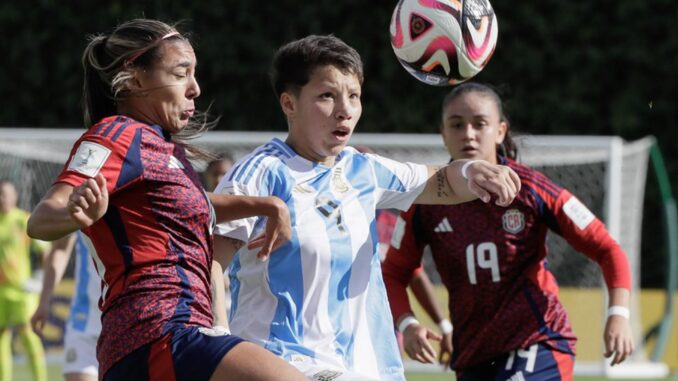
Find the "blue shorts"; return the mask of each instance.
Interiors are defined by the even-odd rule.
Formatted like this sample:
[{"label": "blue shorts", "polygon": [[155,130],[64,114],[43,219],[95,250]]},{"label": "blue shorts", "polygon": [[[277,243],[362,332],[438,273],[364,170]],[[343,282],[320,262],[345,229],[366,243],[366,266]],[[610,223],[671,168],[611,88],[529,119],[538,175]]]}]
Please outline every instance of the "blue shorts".
[{"label": "blue shorts", "polygon": [[492,361],[474,366],[457,372],[457,381],[503,381],[507,380],[534,381],[572,381],[574,362],[574,356],[554,349],[542,343],[536,343],[528,348],[515,350]]},{"label": "blue shorts", "polygon": [[160,339],[145,345],[135,350],[113,365],[106,373],[102,380],[106,381],[208,381],[224,356],[235,346],[244,340],[234,335],[219,334],[210,328],[191,326],[183,328],[174,329]]}]

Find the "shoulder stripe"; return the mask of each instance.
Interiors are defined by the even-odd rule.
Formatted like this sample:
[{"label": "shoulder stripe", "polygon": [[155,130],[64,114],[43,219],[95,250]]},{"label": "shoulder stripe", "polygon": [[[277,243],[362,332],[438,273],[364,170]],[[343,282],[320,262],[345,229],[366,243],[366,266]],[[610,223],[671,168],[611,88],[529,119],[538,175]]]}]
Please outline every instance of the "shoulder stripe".
[{"label": "shoulder stripe", "polygon": [[126,120],[117,130],[113,135],[111,138],[112,141],[116,141],[118,138],[124,131],[129,125],[133,124],[133,121],[131,120]]},{"label": "shoulder stripe", "polygon": [[246,157],[245,157],[243,161],[238,164],[231,173],[229,178],[229,182],[234,181],[238,181],[242,177],[244,172],[248,170],[252,163],[252,162],[256,160],[258,155],[263,152],[265,154],[266,150],[262,151],[262,147],[263,148],[267,147],[265,146],[257,148],[257,150],[251,153]]},{"label": "shoulder stripe", "polygon": [[115,127],[119,126],[122,121],[123,117],[119,116],[117,117],[116,117],[115,121],[109,124],[105,130],[101,135],[104,137],[108,137]]},{"label": "shoulder stripe", "polygon": [[536,179],[532,179],[522,178],[522,184],[528,187],[535,192],[541,195],[548,196],[554,200],[558,197],[558,193],[556,193],[546,187],[542,186],[538,181],[533,181]]},{"label": "shoulder stripe", "polygon": [[[265,159],[268,156],[261,155],[259,160],[252,167],[243,182],[245,184],[246,184],[250,181],[252,176],[254,175],[255,171],[259,166],[261,161]],[[279,151],[277,152],[272,152],[272,156],[276,158],[278,158],[284,154],[285,153]]]},{"label": "shoulder stripe", "polygon": [[516,167],[512,167],[521,178],[522,181],[531,182],[538,186],[543,190],[555,197],[562,191],[562,187],[557,185],[540,172],[526,168]]},{"label": "shoulder stripe", "polygon": [[[232,171],[231,175],[228,180],[231,181],[240,181],[246,172],[249,172],[251,167],[254,165],[256,169],[256,167],[264,157],[268,156],[276,151],[280,152],[279,149],[270,143],[267,143],[259,148],[251,154],[251,156],[241,163],[236,170]],[[281,153],[275,156],[281,156]]]},{"label": "shoulder stripe", "polygon": [[93,131],[92,135],[102,135],[103,130],[120,121],[120,116],[116,117],[113,121],[107,123],[101,122],[97,125],[97,128]]},{"label": "shoulder stripe", "polygon": [[297,154],[291,150],[288,146],[278,139],[276,138],[269,143],[277,147],[286,158],[291,158]]}]

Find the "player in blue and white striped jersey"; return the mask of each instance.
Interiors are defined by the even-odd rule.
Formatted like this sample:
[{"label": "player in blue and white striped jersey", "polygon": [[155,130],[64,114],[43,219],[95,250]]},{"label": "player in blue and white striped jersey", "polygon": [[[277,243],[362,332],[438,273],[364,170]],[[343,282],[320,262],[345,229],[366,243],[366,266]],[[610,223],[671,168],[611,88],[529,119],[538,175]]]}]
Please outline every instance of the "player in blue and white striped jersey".
[{"label": "player in blue and white striped jersey", "polygon": [[285,141],[274,139],[241,159],[221,181],[215,192],[240,195],[277,196],[288,205],[292,226],[292,239],[273,251],[268,261],[260,261],[252,250],[244,249],[231,258],[242,245],[265,229],[265,219],[251,218],[220,224],[215,228],[215,257],[223,264],[230,263],[232,302],[230,324],[233,332],[266,348],[293,364],[311,380],[405,380],[380,268],[375,216],[378,208],[406,209],[413,203],[460,203],[480,197],[488,202],[494,195],[496,204],[509,204],[519,188],[518,176],[508,168],[483,162],[456,161],[444,168],[398,162],[375,155],[361,153],[346,146],[361,114],[362,61],[356,51],[334,36],[310,36],[283,46],[274,57],[273,84],[288,122],[289,134]]},{"label": "player in blue and white striped jersey", "polygon": [[75,256],[75,288],[71,304],[70,314],[66,326],[64,340],[64,364],[63,371],[66,381],[96,381],[98,377],[98,363],[96,357],[96,345],[101,329],[101,315],[98,304],[101,293],[100,278],[94,265],[93,247],[90,240],[80,232],[76,232],[55,242],[51,250],[45,259],[43,285],[40,297],[40,303],[32,319],[32,324],[35,330],[40,333],[44,327],[48,317],[51,298],[55,287],[61,281],[72,252]]}]

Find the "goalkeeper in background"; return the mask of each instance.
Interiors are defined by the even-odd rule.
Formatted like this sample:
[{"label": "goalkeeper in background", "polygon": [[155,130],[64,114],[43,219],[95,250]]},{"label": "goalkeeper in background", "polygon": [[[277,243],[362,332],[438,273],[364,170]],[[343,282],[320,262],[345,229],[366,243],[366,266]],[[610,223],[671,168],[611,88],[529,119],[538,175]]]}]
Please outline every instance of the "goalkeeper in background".
[{"label": "goalkeeper in background", "polygon": [[509,166],[519,175],[523,186],[513,202],[505,208],[477,201],[451,206],[417,205],[402,213],[383,266],[383,272],[393,317],[404,337],[405,350],[415,361],[434,363],[436,355],[428,340],[442,338],[421,325],[414,317],[404,290],[414,271],[420,266],[423,248],[430,244],[436,266],[449,293],[449,304],[454,330],[452,337],[453,350],[449,365],[456,371],[458,380],[570,380],[572,376],[576,339],[565,311],[558,299],[558,285],[546,266],[546,234],[549,229],[561,235],[577,250],[585,254],[601,267],[609,293],[609,314],[604,333],[606,356],[612,358],[612,365],[620,363],[632,352],[634,347],[629,320],[630,276],[627,258],[619,245],[611,238],[604,225],[576,197],[538,172],[514,161],[517,152],[509,134],[509,124],[503,112],[501,99],[491,87],[477,83],[465,83],[455,87],[443,101],[441,134],[453,160],[460,159],[483,160]]},{"label": "goalkeeper in background", "polygon": [[17,194],[15,186],[10,181],[0,181],[0,381],[12,381],[12,352],[11,348],[12,328],[16,329],[27,356],[30,369],[36,381],[46,381],[46,367],[44,349],[41,340],[32,330],[29,324],[30,318],[38,303],[38,294],[30,287],[31,279],[30,251],[43,255],[49,248],[47,243],[29,238],[26,233],[26,226],[29,214],[17,207]]}]

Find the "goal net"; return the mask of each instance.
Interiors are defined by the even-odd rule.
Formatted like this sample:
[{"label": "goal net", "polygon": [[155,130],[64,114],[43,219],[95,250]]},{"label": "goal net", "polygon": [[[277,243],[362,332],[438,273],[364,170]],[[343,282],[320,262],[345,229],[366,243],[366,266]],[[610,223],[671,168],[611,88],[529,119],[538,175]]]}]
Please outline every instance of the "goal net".
[{"label": "goal net", "polygon": [[[640,250],[643,202],[649,151],[654,142],[651,137],[628,143],[617,137],[589,136],[524,136],[515,138],[519,148],[519,160],[541,171],[558,184],[568,189],[605,222],[609,231],[627,253],[632,271],[633,296],[640,296]],[[607,295],[598,265],[576,252],[557,234],[548,234],[549,265],[561,287],[561,298],[570,316],[575,332],[579,338],[575,373],[583,375],[601,375],[629,377],[662,376],[668,371],[665,365],[648,362],[642,342],[643,323],[641,319],[638,297],[632,298],[631,316],[637,348],[631,360],[613,368],[608,367],[602,356],[604,351],[602,339],[607,303]],[[71,146],[83,131],[70,129],[0,129],[0,174],[15,183],[21,196],[21,207],[30,210],[50,186],[66,160]],[[439,135],[427,134],[366,134],[355,134],[350,144],[367,146],[381,155],[398,160],[432,164],[444,164],[450,159]],[[194,142],[214,152],[228,152],[236,159],[274,137],[284,139],[285,134],[278,132],[209,132]],[[425,266],[434,280],[439,279],[429,263]],[[204,163],[194,163],[198,172],[204,168]]]}]

